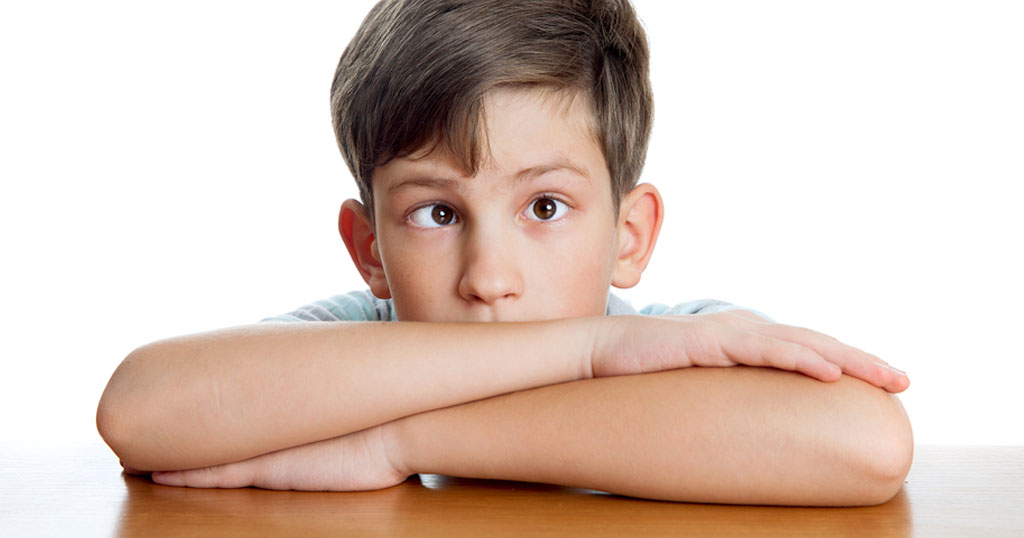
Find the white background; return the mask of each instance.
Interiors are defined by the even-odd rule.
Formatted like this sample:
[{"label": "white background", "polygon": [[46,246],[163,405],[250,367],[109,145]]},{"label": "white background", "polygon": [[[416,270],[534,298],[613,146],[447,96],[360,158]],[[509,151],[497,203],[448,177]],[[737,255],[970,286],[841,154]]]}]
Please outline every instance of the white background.
[{"label": "white background", "polygon": [[[636,304],[716,297],[763,311],[781,322],[814,328],[869,351],[910,372],[912,387],[900,397],[910,413],[918,444],[1024,444],[1020,419],[1022,359],[1021,181],[1024,175],[1024,12],[1019,1],[681,2],[643,0],[636,5],[650,35],[657,113],[644,180],[658,184],[669,207],[659,247],[641,285],[621,294]],[[363,287],[335,231],[337,207],[357,192],[336,149],[330,126],[327,96],[335,63],[372,2],[9,2],[0,7],[0,194],[2,326],[1,438],[42,442],[95,439],[93,412],[108,376],[131,349],[159,338],[251,322],[333,294]]]}]

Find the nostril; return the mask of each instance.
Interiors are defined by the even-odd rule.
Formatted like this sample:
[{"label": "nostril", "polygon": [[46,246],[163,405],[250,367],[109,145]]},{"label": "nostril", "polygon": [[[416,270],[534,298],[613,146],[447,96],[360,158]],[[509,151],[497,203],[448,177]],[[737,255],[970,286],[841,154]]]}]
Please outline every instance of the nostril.
[{"label": "nostril", "polygon": [[473,263],[468,263],[460,277],[457,289],[460,296],[470,305],[479,303],[488,305],[513,299],[520,295],[522,288],[522,277],[513,263],[506,259],[491,258],[483,259],[473,258]]},{"label": "nostril", "polygon": [[505,290],[490,293],[477,289],[478,290],[467,291],[460,293],[466,302],[472,304],[492,305],[499,302],[503,302],[515,299],[519,294],[514,290],[509,291]]}]

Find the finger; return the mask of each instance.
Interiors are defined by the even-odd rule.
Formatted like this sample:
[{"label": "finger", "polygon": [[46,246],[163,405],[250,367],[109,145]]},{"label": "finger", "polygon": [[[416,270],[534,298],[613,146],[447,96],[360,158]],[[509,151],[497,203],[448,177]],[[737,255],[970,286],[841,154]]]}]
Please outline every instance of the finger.
[{"label": "finger", "polygon": [[883,387],[885,390],[893,394],[902,392],[909,388],[910,382],[909,378],[905,375],[898,377],[890,383]]},{"label": "finger", "polygon": [[873,360],[878,363],[886,366],[890,366],[889,363],[883,360],[877,356],[873,354],[868,353],[869,357]]},{"label": "finger", "polygon": [[749,331],[737,330],[733,337],[723,339],[723,350],[734,362],[751,366],[772,367],[780,369],[799,372],[819,380],[829,382],[838,380],[841,376],[841,369],[828,361],[811,348],[789,341],[771,337]]},{"label": "finger", "polygon": [[252,479],[252,474],[245,462],[239,462],[205,468],[177,471],[152,472],[152,480],[158,484],[172,486],[179,486],[197,488],[241,488],[251,485]]},{"label": "finger", "polygon": [[185,476],[186,472],[182,471],[155,471],[151,474],[151,478],[154,483],[169,486],[186,486]]},{"label": "finger", "polygon": [[906,387],[909,383],[904,373],[892,367],[877,357],[818,332],[808,329],[782,325],[762,328],[762,330],[777,338],[795,342],[812,349],[827,360],[841,368],[843,372],[879,387],[886,388]]}]

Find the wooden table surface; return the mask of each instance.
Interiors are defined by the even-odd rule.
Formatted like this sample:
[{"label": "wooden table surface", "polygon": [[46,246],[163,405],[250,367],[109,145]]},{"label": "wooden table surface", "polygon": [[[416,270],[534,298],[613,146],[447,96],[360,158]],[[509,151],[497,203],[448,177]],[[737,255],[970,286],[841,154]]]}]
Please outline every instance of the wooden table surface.
[{"label": "wooden table surface", "polygon": [[590,491],[537,484],[465,479],[423,474],[387,490],[351,493],[287,492],[256,490],[200,490],[153,485],[148,479],[122,475],[115,456],[99,443],[34,449],[11,442],[0,448],[0,537],[69,536],[217,536],[367,536],[677,536],[700,535],[787,536],[1024,536],[1024,447],[987,447],[919,446],[906,484],[896,498],[881,506],[862,508],[807,508],[690,504],[640,500]]}]

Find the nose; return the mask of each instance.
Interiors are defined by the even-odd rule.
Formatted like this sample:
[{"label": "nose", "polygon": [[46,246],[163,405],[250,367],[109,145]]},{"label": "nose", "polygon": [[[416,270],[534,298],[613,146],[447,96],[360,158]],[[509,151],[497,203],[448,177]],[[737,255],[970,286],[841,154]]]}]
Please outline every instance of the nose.
[{"label": "nose", "polygon": [[466,234],[463,255],[463,265],[458,290],[462,298],[471,304],[484,304],[493,306],[520,296],[523,290],[523,281],[519,266],[521,262],[514,246],[515,241],[514,237],[503,237],[499,230],[478,228]]}]

